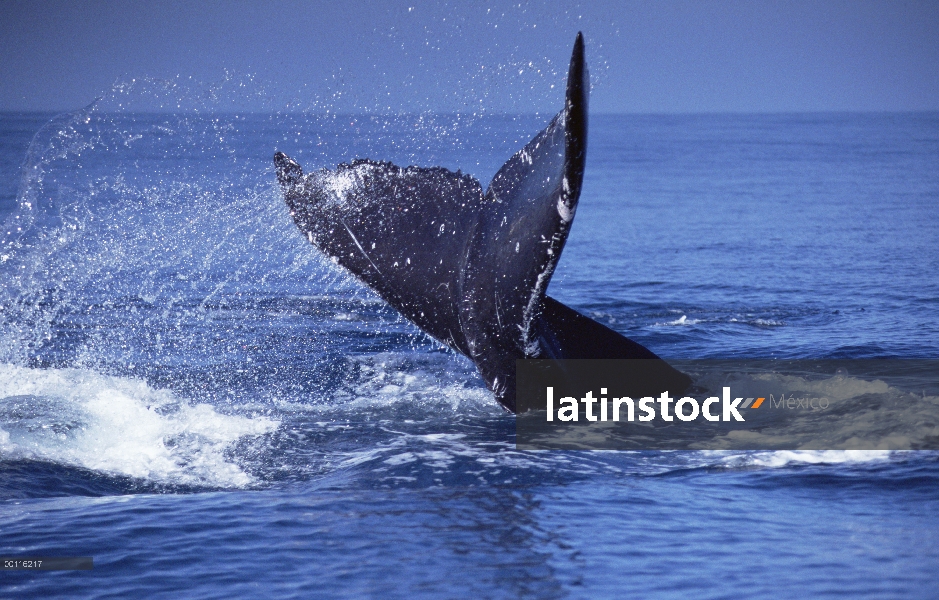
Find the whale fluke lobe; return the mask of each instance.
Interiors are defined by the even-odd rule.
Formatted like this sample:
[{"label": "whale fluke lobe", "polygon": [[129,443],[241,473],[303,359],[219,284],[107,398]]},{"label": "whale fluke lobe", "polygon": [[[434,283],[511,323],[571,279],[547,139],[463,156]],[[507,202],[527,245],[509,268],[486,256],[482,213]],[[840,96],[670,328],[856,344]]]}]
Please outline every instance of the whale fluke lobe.
[{"label": "whale fluke lobe", "polygon": [[[583,36],[578,33],[571,59],[564,107],[541,132],[502,166],[485,192],[476,178],[442,168],[399,167],[391,163],[362,159],[304,175],[301,166],[280,151],[273,157],[278,179],[294,222],[310,242],[377,292],[384,300],[434,338],[472,359],[497,400],[508,410],[515,411],[515,360],[529,358],[658,358],[653,352],[550,298],[545,293],[569,233],[580,194],[586,156],[589,77],[585,62]],[[691,380],[659,360],[672,382],[671,390],[686,389]]]},{"label": "whale fluke lobe", "polygon": [[276,152],[274,158],[278,180],[283,189],[287,189],[292,187],[299,182],[303,175],[302,169],[298,163],[281,152]]}]

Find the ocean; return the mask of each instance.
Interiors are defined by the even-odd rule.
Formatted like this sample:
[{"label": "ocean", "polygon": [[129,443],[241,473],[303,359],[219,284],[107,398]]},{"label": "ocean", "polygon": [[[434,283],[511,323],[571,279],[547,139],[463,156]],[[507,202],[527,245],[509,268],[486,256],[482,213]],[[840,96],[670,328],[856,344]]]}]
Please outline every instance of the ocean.
[{"label": "ocean", "polygon": [[[521,451],[515,446],[515,418],[498,407],[471,363],[423,334],[362,285],[318,254],[293,225],[275,181],[272,153],[282,149],[311,171],[360,157],[463,170],[486,184],[503,162],[546,125],[552,115],[449,114],[373,115],[183,111],[142,112],[108,101],[62,115],[0,112],[0,556],[93,556],[93,570],[0,572],[0,596],[92,598],[364,597],[936,598],[939,581],[939,452],[924,450],[800,451]],[[939,359],[939,113],[827,114],[592,115],[584,184],[576,219],[548,294],[670,359]]]}]

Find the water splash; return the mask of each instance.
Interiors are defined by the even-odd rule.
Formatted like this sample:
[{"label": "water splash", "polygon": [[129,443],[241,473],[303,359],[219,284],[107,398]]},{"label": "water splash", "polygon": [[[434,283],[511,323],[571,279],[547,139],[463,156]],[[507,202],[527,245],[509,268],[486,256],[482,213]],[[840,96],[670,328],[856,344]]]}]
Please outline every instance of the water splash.
[{"label": "water splash", "polygon": [[279,423],[265,416],[224,415],[208,404],[191,404],[164,390],[155,389],[138,379],[105,376],[85,369],[32,369],[0,364],[0,455],[5,460],[43,460],[123,476],[173,484],[223,486],[246,486],[254,480],[225,454],[231,445],[246,436],[255,437],[271,433]]}]

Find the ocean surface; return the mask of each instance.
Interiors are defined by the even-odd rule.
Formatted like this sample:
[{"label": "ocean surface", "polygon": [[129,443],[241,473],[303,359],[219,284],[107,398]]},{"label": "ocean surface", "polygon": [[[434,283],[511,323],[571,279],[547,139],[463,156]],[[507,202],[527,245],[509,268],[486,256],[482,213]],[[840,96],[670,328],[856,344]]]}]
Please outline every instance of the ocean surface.
[{"label": "ocean surface", "polygon": [[[94,556],[93,571],[0,571],[0,598],[465,597],[491,598],[937,598],[939,579],[939,453],[931,451],[595,452],[516,450],[514,417],[496,405],[471,363],[421,333],[368,290],[320,256],[294,227],[276,185],[271,156],[282,149],[310,171],[360,157],[463,170],[487,184],[500,165],[546,124],[552,115],[343,115],[136,112],[114,100],[62,115],[0,113],[0,556]],[[668,358],[939,358],[939,114],[863,114],[592,116],[584,187],[572,232],[548,293]]]}]

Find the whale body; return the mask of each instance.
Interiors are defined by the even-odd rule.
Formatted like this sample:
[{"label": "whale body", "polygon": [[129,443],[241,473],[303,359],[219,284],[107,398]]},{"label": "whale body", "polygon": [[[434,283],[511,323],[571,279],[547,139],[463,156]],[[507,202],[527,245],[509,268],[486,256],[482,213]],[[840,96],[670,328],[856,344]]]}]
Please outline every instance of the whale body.
[{"label": "whale body", "polygon": [[646,359],[659,384],[683,392],[692,381],[646,348],[546,295],[546,291],[566,241],[577,207],[585,168],[589,80],[582,34],[578,33],[571,58],[564,107],[533,140],[504,163],[485,191],[474,177],[442,168],[399,167],[391,163],[362,159],[304,175],[299,164],[280,151],[273,159],[286,203],[297,226],[311,243],[374,290],[382,298],[430,336],[472,359],[498,403],[515,413],[515,361],[519,359],[577,359],[610,358]]}]

